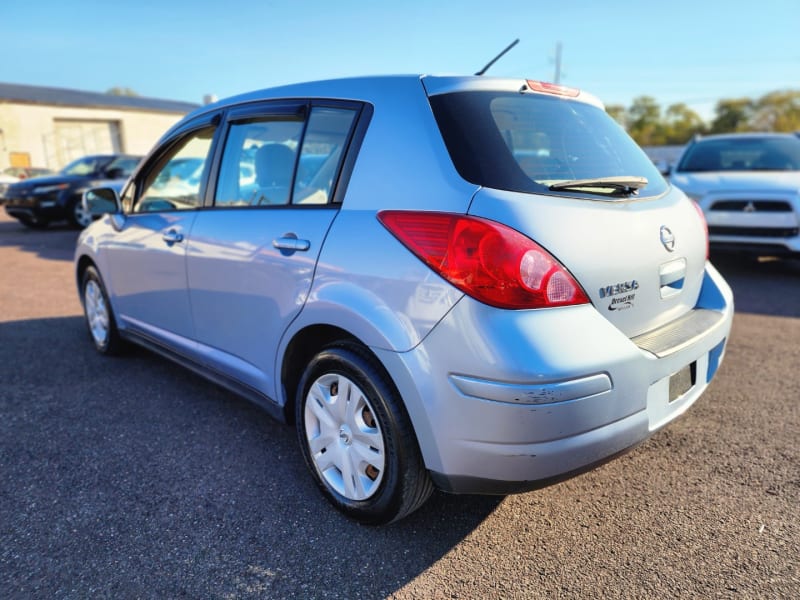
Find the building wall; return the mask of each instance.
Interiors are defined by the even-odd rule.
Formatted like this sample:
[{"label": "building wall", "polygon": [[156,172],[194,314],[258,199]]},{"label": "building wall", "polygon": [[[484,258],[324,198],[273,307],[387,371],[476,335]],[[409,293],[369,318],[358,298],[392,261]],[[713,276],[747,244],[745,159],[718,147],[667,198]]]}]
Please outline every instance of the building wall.
[{"label": "building wall", "polygon": [[[175,113],[164,113],[126,109],[53,106],[5,102],[0,102],[0,169],[9,166],[11,153],[29,153],[31,166],[61,169],[70,159],[89,154],[115,150],[125,153],[141,155],[146,154],[166,130],[184,115]],[[111,139],[110,147],[105,138]]]}]

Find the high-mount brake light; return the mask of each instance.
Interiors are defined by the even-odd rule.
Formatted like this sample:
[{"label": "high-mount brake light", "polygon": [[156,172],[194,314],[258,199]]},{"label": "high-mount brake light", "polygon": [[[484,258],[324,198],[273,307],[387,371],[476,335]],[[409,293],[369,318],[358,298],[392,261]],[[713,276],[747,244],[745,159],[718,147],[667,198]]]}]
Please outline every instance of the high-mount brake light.
[{"label": "high-mount brake light", "polygon": [[527,79],[526,83],[528,87],[532,91],[568,97],[576,97],[580,95],[580,90],[578,89],[551,83]]},{"label": "high-mount brake light", "polygon": [[381,211],[377,218],[399,241],[439,275],[470,296],[488,305],[508,309],[525,309],[564,306],[589,303],[588,297],[574,278],[554,257],[532,240],[510,227],[482,218],[448,213],[417,211]]}]

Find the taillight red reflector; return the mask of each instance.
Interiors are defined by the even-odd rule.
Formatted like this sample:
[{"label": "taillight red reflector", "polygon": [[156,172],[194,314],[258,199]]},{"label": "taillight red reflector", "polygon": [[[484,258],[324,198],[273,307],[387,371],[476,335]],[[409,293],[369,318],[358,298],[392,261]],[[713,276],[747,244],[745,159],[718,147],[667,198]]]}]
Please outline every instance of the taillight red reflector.
[{"label": "taillight red reflector", "polygon": [[580,93],[579,89],[569,87],[556,84],[527,79],[526,82],[528,87],[533,91],[569,97],[577,97]]},{"label": "taillight red reflector", "polygon": [[496,307],[512,309],[542,308],[588,303],[588,298],[573,276],[549,253],[526,236],[507,226],[481,218],[448,213],[413,211],[382,211],[377,215],[381,223],[411,251],[439,275],[475,299]]}]

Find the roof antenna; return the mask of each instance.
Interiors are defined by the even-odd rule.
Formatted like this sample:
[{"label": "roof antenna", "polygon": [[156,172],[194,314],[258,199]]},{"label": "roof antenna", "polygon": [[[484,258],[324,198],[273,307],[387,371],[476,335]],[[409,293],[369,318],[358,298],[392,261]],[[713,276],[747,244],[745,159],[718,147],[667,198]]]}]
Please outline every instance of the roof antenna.
[{"label": "roof antenna", "polygon": [[498,60],[517,44],[520,40],[517,38],[502,51],[496,56],[488,63],[482,69],[475,73],[476,76],[481,76]]}]

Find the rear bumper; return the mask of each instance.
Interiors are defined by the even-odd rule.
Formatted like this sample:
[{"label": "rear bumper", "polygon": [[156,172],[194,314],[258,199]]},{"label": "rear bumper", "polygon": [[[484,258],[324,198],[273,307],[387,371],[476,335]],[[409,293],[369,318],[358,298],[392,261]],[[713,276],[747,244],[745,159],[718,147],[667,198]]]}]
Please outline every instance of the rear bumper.
[{"label": "rear bumper", "polygon": [[[539,311],[497,311],[465,297],[415,350],[406,353],[376,352],[392,374],[409,411],[426,464],[436,484],[445,491],[457,493],[509,493],[530,490],[581,472],[628,450],[686,411],[703,393],[720,364],[732,322],[733,306],[731,291],[712,266],[708,265],[698,307],[719,314],[708,327],[672,349],[661,348],[658,355],[642,348],[622,334],[591,306]],[[691,384],[676,390],[677,373],[692,373]]]}]

